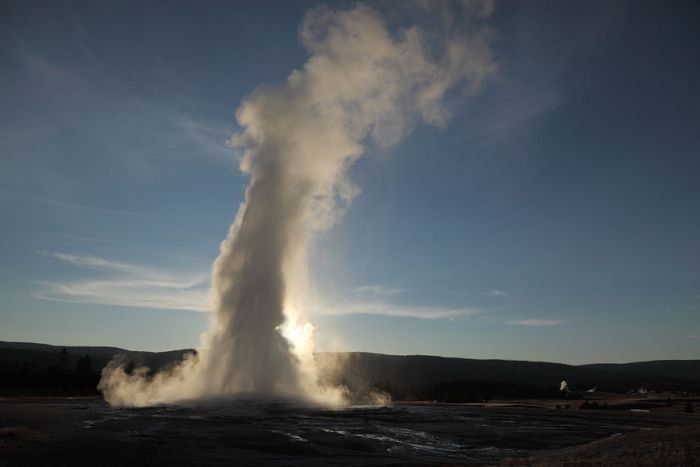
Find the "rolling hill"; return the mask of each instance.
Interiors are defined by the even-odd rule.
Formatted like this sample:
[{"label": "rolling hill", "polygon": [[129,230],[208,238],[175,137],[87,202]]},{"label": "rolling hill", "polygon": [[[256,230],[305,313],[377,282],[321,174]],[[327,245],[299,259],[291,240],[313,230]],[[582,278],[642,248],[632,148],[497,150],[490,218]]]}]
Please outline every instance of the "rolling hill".
[{"label": "rolling hill", "polygon": [[[536,397],[557,396],[560,381],[566,380],[574,390],[583,391],[594,386],[606,391],[623,392],[645,386],[651,389],[697,392],[700,387],[700,360],[668,360],[614,364],[569,365],[557,363],[503,360],[485,360],[415,355],[404,356],[355,352],[351,353],[320,353],[316,355],[322,381],[331,384],[344,384],[353,390],[378,389],[391,393],[395,398],[410,399],[436,398],[442,395],[467,392],[503,396],[531,396]],[[99,376],[99,372],[114,356],[121,355],[135,365],[156,369],[178,361],[192,349],[157,352],[132,351],[114,347],[57,346],[43,344],[0,341],[0,377],[4,377],[4,388],[31,380],[34,386],[55,375],[68,375],[81,369],[86,372],[84,358],[89,357],[88,371],[94,376],[85,380],[83,384],[91,385]]]}]

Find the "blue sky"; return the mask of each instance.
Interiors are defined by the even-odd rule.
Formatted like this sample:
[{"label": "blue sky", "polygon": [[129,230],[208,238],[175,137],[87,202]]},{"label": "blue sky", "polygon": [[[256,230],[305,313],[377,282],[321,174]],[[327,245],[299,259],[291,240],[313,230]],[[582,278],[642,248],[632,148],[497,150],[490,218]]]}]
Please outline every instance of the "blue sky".
[{"label": "blue sky", "polygon": [[[498,71],[478,95],[452,95],[446,105],[454,115],[446,129],[418,125],[409,137],[390,149],[371,147],[350,173],[362,191],[338,226],[314,243],[315,284],[328,305],[312,312],[320,349],[559,361],[570,363],[611,362],[669,358],[700,358],[700,176],[698,24],[700,7],[692,2],[497,2],[489,22]],[[280,83],[308,57],[297,39],[299,20],[319,2],[174,2],[4,2],[0,16],[0,209],[0,339],[160,350],[195,346],[207,325],[206,300],[210,265],[243,197],[244,178],[226,141],[236,130],[235,111],[242,99],[262,84]],[[396,2],[375,3],[390,23],[401,14]]]}]

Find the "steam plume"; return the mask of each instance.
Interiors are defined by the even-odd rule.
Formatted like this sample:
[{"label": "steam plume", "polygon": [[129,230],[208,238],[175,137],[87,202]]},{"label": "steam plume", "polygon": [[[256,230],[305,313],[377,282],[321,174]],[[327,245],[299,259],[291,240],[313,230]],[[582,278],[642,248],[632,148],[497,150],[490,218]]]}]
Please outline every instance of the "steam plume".
[{"label": "steam plume", "polygon": [[441,103],[448,90],[459,88],[473,93],[495,69],[482,22],[490,12],[490,3],[469,1],[464,9],[455,4],[439,3],[422,6],[436,17],[436,27],[427,32],[414,25],[392,35],[376,10],[361,3],[348,10],[315,9],[306,14],[300,28],[300,40],[311,56],[302,69],[292,72],[284,84],[259,88],[244,100],[236,114],[242,132],[233,136],[230,143],[241,152],[240,169],[250,177],[243,202],[213,267],[211,328],[203,337],[199,350],[174,369],[149,376],[144,368],[128,374],[117,361],[104,370],[100,386],[110,404],[137,406],[244,394],[338,402],[339,393],[318,388],[313,356],[312,326],[303,322],[304,305],[310,291],[307,270],[307,249],[313,234],[332,228],[359,190],[347,179],[348,168],[364,153],[365,145],[372,142],[383,147],[395,144],[408,134],[419,119],[436,126],[446,125],[450,113]]}]

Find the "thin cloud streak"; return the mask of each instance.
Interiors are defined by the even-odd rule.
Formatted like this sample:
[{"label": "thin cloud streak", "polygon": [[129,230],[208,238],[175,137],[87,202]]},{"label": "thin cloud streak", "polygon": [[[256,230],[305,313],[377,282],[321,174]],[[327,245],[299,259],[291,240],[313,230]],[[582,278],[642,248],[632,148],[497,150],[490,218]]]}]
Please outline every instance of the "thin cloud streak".
[{"label": "thin cloud streak", "polygon": [[497,289],[493,289],[486,292],[485,291],[485,295],[493,297],[507,297],[510,295],[505,291]]},{"label": "thin cloud streak", "polygon": [[558,326],[563,324],[567,321],[562,320],[546,319],[526,319],[524,320],[512,320],[505,323],[505,324],[510,325],[524,326],[533,327],[543,327]]},{"label": "thin cloud streak", "polygon": [[107,305],[125,307],[177,310],[186,310],[200,312],[208,312],[207,301],[207,290],[194,289],[188,288],[187,284],[175,282],[155,282],[100,280],[85,280],[65,283],[39,282],[45,289],[32,293],[33,298],[54,301],[87,304]]},{"label": "thin cloud streak", "polygon": [[135,211],[115,209],[84,205],[47,198],[15,193],[3,190],[0,190],[0,193],[12,197],[35,202],[49,204],[69,208],[87,210],[103,213],[130,216],[145,217],[149,217],[149,214]]},{"label": "thin cloud streak", "polygon": [[199,145],[209,153],[216,156],[220,161],[228,166],[232,164],[235,159],[235,153],[234,149],[230,147],[228,140],[233,130],[223,126],[217,126],[197,120],[187,115],[182,114],[171,116],[171,121],[185,132],[195,143]]},{"label": "thin cloud streak", "polygon": [[484,310],[466,307],[458,308],[450,308],[435,306],[429,306],[417,307],[400,305],[378,301],[370,301],[368,302],[330,303],[319,306],[314,310],[316,314],[327,316],[360,315],[377,315],[391,317],[424,319],[428,320],[445,319],[466,319],[484,313]]},{"label": "thin cloud streak", "polygon": [[395,295],[404,292],[404,289],[394,288],[387,288],[380,285],[373,284],[371,285],[366,285],[358,287],[354,290],[356,294],[365,295],[369,294],[374,295]]},{"label": "thin cloud streak", "polygon": [[79,267],[101,269],[132,274],[136,274],[147,271],[146,269],[138,266],[122,263],[106,260],[98,257],[87,255],[80,255],[52,252],[47,252],[39,250],[36,253],[46,256],[61,260],[62,261],[67,262]]},{"label": "thin cloud streak", "polygon": [[32,294],[33,298],[55,301],[74,303],[107,305],[127,307],[194,311],[199,312],[209,312],[208,304],[209,278],[206,274],[197,275],[188,279],[182,279],[182,274],[176,274],[163,270],[107,260],[93,256],[58,253],[37,252],[55,258],[83,269],[99,270],[108,277],[98,279],[92,278],[58,282],[46,281],[38,282],[41,288]]}]

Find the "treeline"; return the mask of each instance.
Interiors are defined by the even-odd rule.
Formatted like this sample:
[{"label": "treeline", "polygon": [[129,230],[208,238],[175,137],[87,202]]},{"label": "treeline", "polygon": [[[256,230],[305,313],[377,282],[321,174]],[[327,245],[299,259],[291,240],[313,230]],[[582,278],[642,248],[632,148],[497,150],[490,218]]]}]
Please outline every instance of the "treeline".
[{"label": "treeline", "polygon": [[91,357],[87,354],[78,356],[72,355],[71,356],[65,348],[55,355],[55,364],[41,365],[35,361],[9,362],[0,360],[0,394],[7,395],[47,396],[52,395],[98,395],[97,387],[100,377],[100,368],[94,369]]},{"label": "treeline", "polygon": [[[581,399],[580,394],[595,386],[601,392],[625,393],[643,387],[656,391],[668,391],[684,396],[700,393],[699,361],[663,361],[616,365],[588,365],[579,367],[553,363],[465,359],[424,356],[397,356],[362,353],[318,353],[316,357],[321,385],[346,386],[359,402],[371,398],[373,393],[386,393],[394,400],[433,400],[443,402],[475,402],[493,399],[539,399],[562,398],[559,388],[561,380],[566,380],[574,393],[568,397]],[[194,351],[186,349],[166,352],[137,352],[111,347],[60,347],[41,344],[0,342],[0,394],[54,395],[99,394],[96,389],[102,368],[117,355],[129,369],[145,366],[154,371],[177,364],[186,355]]]}]

